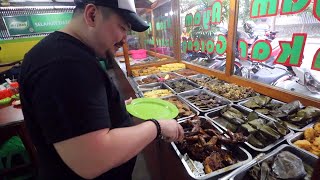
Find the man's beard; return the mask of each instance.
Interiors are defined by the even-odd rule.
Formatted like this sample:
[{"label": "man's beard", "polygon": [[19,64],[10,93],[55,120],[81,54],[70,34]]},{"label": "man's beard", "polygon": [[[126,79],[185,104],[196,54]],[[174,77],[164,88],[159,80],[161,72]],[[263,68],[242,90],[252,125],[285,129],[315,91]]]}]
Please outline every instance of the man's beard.
[{"label": "man's beard", "polygon": [[105,54],[105,58],[104,59],[105,63],[110,67],[108,68],[112,68],[113,66],[114,61],[115,63],[115,56],[114,52],[113,54],[111,50],[106,50]]},{"label": "man's beard", "polygon": [[115,58],[115,54],[110,51],[112,50],[106,50],[105,54],[105,58],[108,60],[113,60]]}]

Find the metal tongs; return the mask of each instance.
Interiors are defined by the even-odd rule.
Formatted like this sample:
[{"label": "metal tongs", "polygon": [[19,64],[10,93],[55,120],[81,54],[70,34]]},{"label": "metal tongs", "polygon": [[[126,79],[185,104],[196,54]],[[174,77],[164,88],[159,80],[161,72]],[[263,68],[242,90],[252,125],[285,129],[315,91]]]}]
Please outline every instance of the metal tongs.
[{"label": "metal tongs", "polygon": [[229,180],[231,179],[240,172],[244,171],[250,168],[251,168],[251,166],[257,162],[258,162],[265,157],[266,154],[265,153],[261,153],[257,155],[253,160],[246,164],[233,171],[227,175],[221,178],[218,179],[221,180]]}]

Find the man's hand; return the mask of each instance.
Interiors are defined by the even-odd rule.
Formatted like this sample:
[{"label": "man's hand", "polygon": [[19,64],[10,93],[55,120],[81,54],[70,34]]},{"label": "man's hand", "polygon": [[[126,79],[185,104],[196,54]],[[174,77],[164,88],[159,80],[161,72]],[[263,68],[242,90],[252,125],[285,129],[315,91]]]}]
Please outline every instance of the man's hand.
[{"label": "man's hand", "polygon": [[165,139],[165,140],[169,142],[176,141],[182,141],[184,137],[184,131],[181,125],[176,122],[178,121],[174,120],[160,120],[158,121],[161,127],[161,131],[162,135]]},{"label": "man's hand", "polygon": [[131,104],[132,100],[133,100],[131,96],[129,99],[125,100],[125,105],[127,105]]}]

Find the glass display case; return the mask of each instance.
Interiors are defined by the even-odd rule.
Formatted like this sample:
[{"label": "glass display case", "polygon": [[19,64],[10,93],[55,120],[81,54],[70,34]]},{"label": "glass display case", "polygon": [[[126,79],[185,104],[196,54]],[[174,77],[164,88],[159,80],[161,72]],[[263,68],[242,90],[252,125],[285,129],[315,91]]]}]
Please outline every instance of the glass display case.
[{"label": "glass display case", "polygon": [[156,42],[155,46],[152,50],[155,52],[173,57],[174,57],[174,52],[173,48],[174,40],[174,32],[173,21],[172,14],[173,16],[172,6],[172,2],[170,1],[155,9],[154,9],[153,13],[155,29],[155,42]]},{"label": "glass display case", "polygon": [[[137,13],[141,13],[141,17],[148,23],[150,27],[147,31],[138,33],[139,32],[130,32],[127,39],[128,50],[129,58],[128,56],[130,69],[142,69],[142,66],[151,65],[159,65],[156,63],[169,63],[175,61],[175,54],[173,49],[174,39],[174,30],[172,26],[172,17],[173,13],[172,8],[172,1],[167,1],[159,6],[152,9],[138,9]],[[124,57],[118,57],[119,60],[124,62]]]},{"label": "glass display case", "polygon": [[[224,81],[253,89],[257,92],[285,102],[290,102],[294,100],[300,100],[303,104],[318,105],[319,101],[319,65],[320,59],[319,40],[319,14],[316,2],[308,1],[303,3],[272,1],[272,3],[256,0],[229,1],[225,0],[163,0],[153,4],[151,11],[145,11],[142,15],[148,23],[151,22],[151,29],[146,32],[138,34],[140,44],[138,48],[130,46],[129,51],[135,49],[142,48],[147,50],[148,55],[159,59],[172,60],[185,64],[186,68],[217,78]],[[183,65],[176,65],[162,66],[171,62],[157,60],[151,63],[146,62],[137,64],[130,63],[130,72],[135,71],[136,75],[149,75],[157,69],[173,70]]]},{"label": "glass display case", "polygon": [[[173,26],[173,10],[172,12],[173,5],[172,1],[164,1],[159,5],[152,9],[148,9],[140,10],[141,16],[150,26],[148,30],[144,32],[136,33],[138,32],[130,32],[128,36],[127,42],[128,50],[128,57],[127,70],[131,75],[131,72],[135,72],[134,74],[145,74],[144,70],[145,71],[149,71],[144,66],[152,66],[153,69],[164,64],[176,62],[176,54],[178,54],[174,52],[174,34],[175,32]],[[118,57],[119,61],[124,61],[125,57]],[[178,68],[179,66],[173,65],[173,68]],[[137,71],[141,71],[141,73],[135,73]]]},{"label": "glass display case", "polygon": [[[240,0],[239,11],[235,52],[236,60],[234,66],[241,66],[241,74],[236,74],[248,79],[256,81],[283,89],[320,100],[320,72],[319,65],[320,59],[319,55],[320,41],[320,22],[315,10],[315,2],[295,3],[289,3],[274,1],[268,5],[267,1],[260,2],[258,1],[253,1],[252,8],[248,10],[249,0]],[[259,11],[257,7],[267,9],[267,11]]]},{"label": "glass display case", "polygon": [[229,9],[230,3],[228,0],[218,1],[205,0],[201,1],[181,0],[180,3],[181,7],[180,12],[181,43],[181,59],[190,63],[221,71],[225,71],[226,59],[227,35],[228,31],[227,27],[229,19]]}]

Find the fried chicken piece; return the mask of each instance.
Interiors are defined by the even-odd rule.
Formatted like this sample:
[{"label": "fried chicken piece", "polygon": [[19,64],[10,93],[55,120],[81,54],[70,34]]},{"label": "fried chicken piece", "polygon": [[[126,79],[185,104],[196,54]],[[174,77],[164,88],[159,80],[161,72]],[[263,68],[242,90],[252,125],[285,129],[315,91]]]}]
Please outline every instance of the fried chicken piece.
[{"label": "fried chicken piece", "polygon": [[315,124],[313,128],[314,128],[316,136],[320,136],[320,122],[319,122]]},{"label": "fried chicken piece", "polygon": [[197,142],[199,138],[199,136],[197,135],[193,135],[195,136],[191,136],[185,137],[185,140],[188,142]]},{"label": "fried chicken piece", "polygon": [[318,151],[310,150],[312,151],[308,151],[311,153],[319,157],[320,157],[320,152]]},{"label": "fried chicken piece", "polygon": [[206,157],[210,155],[211,154],[206,151],[205,150],[205,146],[204,148],[201,144],[197,143],[196,144],[190,145],[188,149],[188,154],[190,157],[190,158],[200,162],[204,161]]},{"label": "fried chicken piece", "polygon": [[317,146],[313,145],[312,144],[311,149],[309,152],[315,155],[320,157],[320,148]]},{"label": "fried chicken piece", "polygon": [[205,146],[206,142],[203,136],[199,136],[199,143],[203,146]]},{"label": "fried chicken piece", "polygon": [[294,142],[294,146],[295,145],[299,147],[308,151],[312,149],[311,148],[312,145],[309,141],[305,140],[296,140],[298,141]]},{"label": "fried chicken piece", "polygon": [[320,148],[320,137],[316,137],[313,142],[313,146],[314,145]]},{"label": "fried chicken piece", "polygon": [[213,152],[212,154],[205,159],[203,163],[205,168],[205,173],[207,174],[212,172],[218,169],[220,169],[224,167],[223,163],[222,162],[223,160],[220,153],[216,152]]},{"label": "fried chicken piece", "polygon": [[314,152],[315,151],[320,152],[320,148],[318,146],[312,145],[311,148]]},{"label": "fried chicken piece", "polygon": [[232,152],[224,150],[219,153],[221,154],[223,161],[224,165],[227,166],[235,164],[237,161],[236,159],[232,157]]},{"label": "fried chicken piece", "polygon": [[315,138],[315,130],[312,128],[307,128],[304,132],[304,136],[307,141],[312,142],[313,142],[313,141]]},{"label": "fried chicken piece", "polygon": [[215,145],[217,143],[218,139],[218,137],[217,136],[213,136],[207,143],[207,145]]}]

